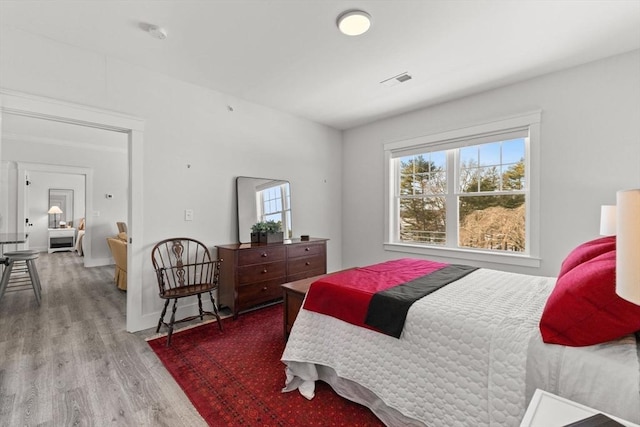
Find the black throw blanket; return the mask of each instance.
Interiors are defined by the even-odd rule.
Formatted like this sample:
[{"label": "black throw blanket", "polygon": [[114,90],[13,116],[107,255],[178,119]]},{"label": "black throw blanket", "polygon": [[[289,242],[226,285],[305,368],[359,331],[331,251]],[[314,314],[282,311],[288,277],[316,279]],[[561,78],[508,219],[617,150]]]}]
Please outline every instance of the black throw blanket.
[{"label": "black throw blanket", "polygon": [[459,279],[476,270],[476,267],[452,264],[441,269],[408,282],[374,294],[369,305],[365,323],[388,335],[399,338],[402,332],[408,311],[412,304],[419,299],[433,292],[442,287]]}]

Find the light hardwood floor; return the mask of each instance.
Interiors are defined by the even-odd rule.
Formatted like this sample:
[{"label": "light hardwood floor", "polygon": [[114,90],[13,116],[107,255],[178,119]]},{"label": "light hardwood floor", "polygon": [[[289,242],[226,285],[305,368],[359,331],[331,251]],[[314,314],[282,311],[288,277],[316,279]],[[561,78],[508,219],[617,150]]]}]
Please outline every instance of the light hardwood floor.
[{"label": "light hardwood floor", "polygon": [[5,294],[0,303],[0,426],[202,426],[206,424],[143,339],[155,331],[133,334],[125,332],[126,294],[118,290],[113,282],[114,266],[84,268],[81,257],[71,251],[50,254],[42,253],[36,263],[42,283],[42,305],[38,307],[32,290]]}]

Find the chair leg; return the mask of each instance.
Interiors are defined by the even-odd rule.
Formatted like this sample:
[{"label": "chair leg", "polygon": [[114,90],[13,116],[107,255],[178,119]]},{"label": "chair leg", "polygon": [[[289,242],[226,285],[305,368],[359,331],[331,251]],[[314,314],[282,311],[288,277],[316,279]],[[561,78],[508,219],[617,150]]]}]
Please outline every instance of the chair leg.
[{"label": "chair leg", "polygon": [[161,314],[157,327],[156,332],[157,334],[159,332],[162,324],[164,320],[164,317],[166,313],[168,305],[170,300],[166,298],[165,302],[164,307]]},{"label": "chair leg", "polygon": [[27,260],[26,263],[28,273],[30,277],[31,282],[38,305],[42,304],[41,303],[41,297],[39,281],[35,269],[34,260]]},{"label": "chair leg", "polygon": [[202,305],[201,294],[197,294],[199,310],[200,320],[203,321],[204,319],[204,314]]},{"label": "chair leg", "polygon": [[8,262],[5,266],[2,276],[2,278],[0,281],[0,300],[1,300],[3,296],[8,285],[9,280],[13,267],[13,261],[8,261]]},{"label": "chair leg", "polygon": [[172,313],[169,326],[169,330],[167,340],[167,347],[169,347],[171,343],[171,340],[174,327],[175,317],[176,312],[177,308],[177,304],[178,298],[174,299],[174,303],[172,309]]},{"label": "chair leg", "polygon": [[220,316],[219,315],[217,307],[211,291],[209,291],[210,298],[213,306],[214,317],[215,315],[217,322],[219,326],[219,330],[223,332],[223,328]]},{"label": "chair leg", "polygon": [[31,260],[31,263],[32,261],[34,267],[33,270],[33,274],[36,280],[38,288],[41,294],[42,288],[39,276],[37,269],[35,265],[35,260]]}]

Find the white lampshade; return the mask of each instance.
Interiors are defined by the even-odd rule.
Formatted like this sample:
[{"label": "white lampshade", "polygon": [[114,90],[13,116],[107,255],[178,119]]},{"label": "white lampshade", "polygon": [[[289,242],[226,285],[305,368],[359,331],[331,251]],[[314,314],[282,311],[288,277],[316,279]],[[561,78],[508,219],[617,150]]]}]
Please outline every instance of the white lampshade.
[{"label": "white lampshade", "polygon": [[601,208],[600,234],[604,236],[611,236],[616,235],[616,205],[602,205]]},{"label": "white lampshade", "polygon": [[363,11],[357,10],[352,10],[344,13],[339,16],[337,22],[338,27],[343,34],[353,36],[361,35],[369,30],[371,23],[371,18],[369,14]]},{"label": "white lampshade", "polygon": [[631,190],[617,191],[617,225],[616,258],[616,293],[624,299],[636,304],[640,305],[640,189],[635,189]]},{"label": "white lampshade", "polygon": [[60,214],[64,212],[60,209],[61,208],[57,206],[53,206],[49,209],[48,213],[51,214]]}]

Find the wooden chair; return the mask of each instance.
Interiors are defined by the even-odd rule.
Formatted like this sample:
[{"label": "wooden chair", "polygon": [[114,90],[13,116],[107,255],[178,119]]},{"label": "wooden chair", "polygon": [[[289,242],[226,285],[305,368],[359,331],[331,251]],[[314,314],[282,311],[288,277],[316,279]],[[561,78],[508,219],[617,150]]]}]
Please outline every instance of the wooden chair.
[{"label": "wooden chair", "polygon": [[[204,315],[211,315],[216,318],[220,331],[224,330],[221,321],[212,292],[218,288],[220,266],[221,260],[213,260],[209,251],[205,245],[196,240],[188,238],[170,238],[157,243],[152,250],[151,256],[159,287],[159,297],[166,300],[155,332],[159,332],[162,324],[169,328],[166,346],[170,347],[174,324],[199,318],[204,321]],[[187,317],[179,320],[175,320],[178,299],[196,295],[198,299],[199,315]],[[213,311],[204,311],[202,305],[201,294],[208,292],[213,306]],[[170,321],[166,323],[164,319],[169,302],[174,299]]]}]

